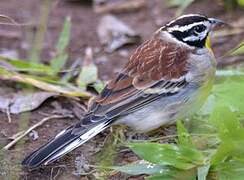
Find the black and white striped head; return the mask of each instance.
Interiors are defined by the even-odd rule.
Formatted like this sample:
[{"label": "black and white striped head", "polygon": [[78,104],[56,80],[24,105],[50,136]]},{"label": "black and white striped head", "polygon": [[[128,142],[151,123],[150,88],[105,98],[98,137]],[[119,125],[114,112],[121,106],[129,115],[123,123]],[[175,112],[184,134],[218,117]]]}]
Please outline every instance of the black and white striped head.
[{"label": "black and white striped head", "polygon": [[181,16],[165,25],[162,29],[162,30],[166,31],[172,35],[173,37],[182,42],[187,44],[187,45],[199,48],[202,48],[206,46],[206,41],[209,34],[209,33],[216,24],[223,24],[223,21],[217,19],[211,18],[209,18],[203,15],[197,14],[187,14],[189,15],[185,15]]}]

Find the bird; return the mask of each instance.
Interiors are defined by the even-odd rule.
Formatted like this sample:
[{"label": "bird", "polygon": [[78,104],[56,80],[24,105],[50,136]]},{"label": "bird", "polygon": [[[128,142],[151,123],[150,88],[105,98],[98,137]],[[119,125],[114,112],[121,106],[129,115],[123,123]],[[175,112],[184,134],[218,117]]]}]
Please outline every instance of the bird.
[{"label": "bird", "polygon": [[168,125],[173,123],[178,119],[186,118],[199,109],[207,98],[211,90],[214,80],[216,68],[216,60],[212,51],[210,39],[211,33],[215,26],[223,25],[225,22],[215,18],[210,18],[201,14],[187,14],[176,18],[162,26],[152,35],[150,39],[143,42],[130,56],[127,62],[120,72],[109,82],[91,104],[88,109],[82,120],[58,133],[54,138],[24,158],[22,165],[30,169],[33,169],[50,164],[83,144],[110,126],[117,124],[122,124],[128,126],[135,131],[142,132],[147,132],[158,128],[164,125]]}]

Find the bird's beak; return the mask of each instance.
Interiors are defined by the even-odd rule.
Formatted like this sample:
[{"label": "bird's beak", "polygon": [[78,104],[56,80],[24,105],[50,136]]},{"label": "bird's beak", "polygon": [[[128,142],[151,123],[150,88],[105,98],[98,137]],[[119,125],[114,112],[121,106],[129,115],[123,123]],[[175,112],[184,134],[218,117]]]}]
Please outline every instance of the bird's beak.
[{"label": "bird's beak", "polygon": [[230,25],[223,21],[215,18],[208,18],[209,22],[215,27],[216,26],[230,26]]}]

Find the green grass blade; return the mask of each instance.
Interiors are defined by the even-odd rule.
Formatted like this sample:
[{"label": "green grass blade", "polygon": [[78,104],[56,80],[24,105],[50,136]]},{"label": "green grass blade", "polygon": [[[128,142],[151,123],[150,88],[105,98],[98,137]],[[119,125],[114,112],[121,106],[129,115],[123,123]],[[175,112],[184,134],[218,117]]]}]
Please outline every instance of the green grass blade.
[{"label": "green grass blade", "polygon": [[60,53],[64,52],[64,51],[68,45],[69,43],[70,38],[71,26],[71,19],[70,17],[66,17],[64,23],[62,31],[60,34],[58,42],[56,46],[56,49],[58,53]]},{"label": "green grass blade", "polygon": [[62,32],[60,34],[58,42],[56,46],[56,56],[52,59],[50,63],[51,63],[51,66],[56,74],[58,72],[62,69],[66,62],[68,58],[68,55],[65,51],[69,43],[70,37],[71,25],[71,21],[70,17],[67,17],[64,23]]},{"label": "green grass blade", "polygon": [[236,47],[229,51],[231,52],[227,53],[228,54],[233,55],[231,56],[236,56],[244,54],[244,41],[242,42]]},{"label": "green grass blade", "polygon": [[53,71],[53,69],[49,66],[39,63],[36,63],[24,60],[8,58],[9,57],[0,56],[0,60],[3,61],[4,61],[12,65],[16,68],[17,71],[23,71],[32,73],[36,73],[51,74]]},{"label": "green grass blade", "polygon": [[182,122],[183,121],[179,121],[178,119],[177,123],[177,127],[178,141],[177,141],[178,143],[176,144],[183,146],[185,146],[190,148],[194,148],[194,144],[193,146],[192,140],[190,135],[187,131]]}]

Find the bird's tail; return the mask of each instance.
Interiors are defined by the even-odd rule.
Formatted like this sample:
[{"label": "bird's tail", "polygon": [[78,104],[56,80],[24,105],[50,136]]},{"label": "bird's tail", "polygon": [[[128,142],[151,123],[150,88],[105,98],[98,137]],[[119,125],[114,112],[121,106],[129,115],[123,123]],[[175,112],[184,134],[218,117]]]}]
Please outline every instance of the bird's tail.
[{"label": "bird's tail", "polygon": [[75,127],[71,127],[61,132],[53,139],[49,142],[27,156],[22,162],[23,166],[31,169],[36,168],[41,165],[46,165],[58,159],[64,155],[78,147],[99,133],[108,127],[111,121],[105,120],[104,121],[96,123],[86,126],[81,126],[75,131]]}]

